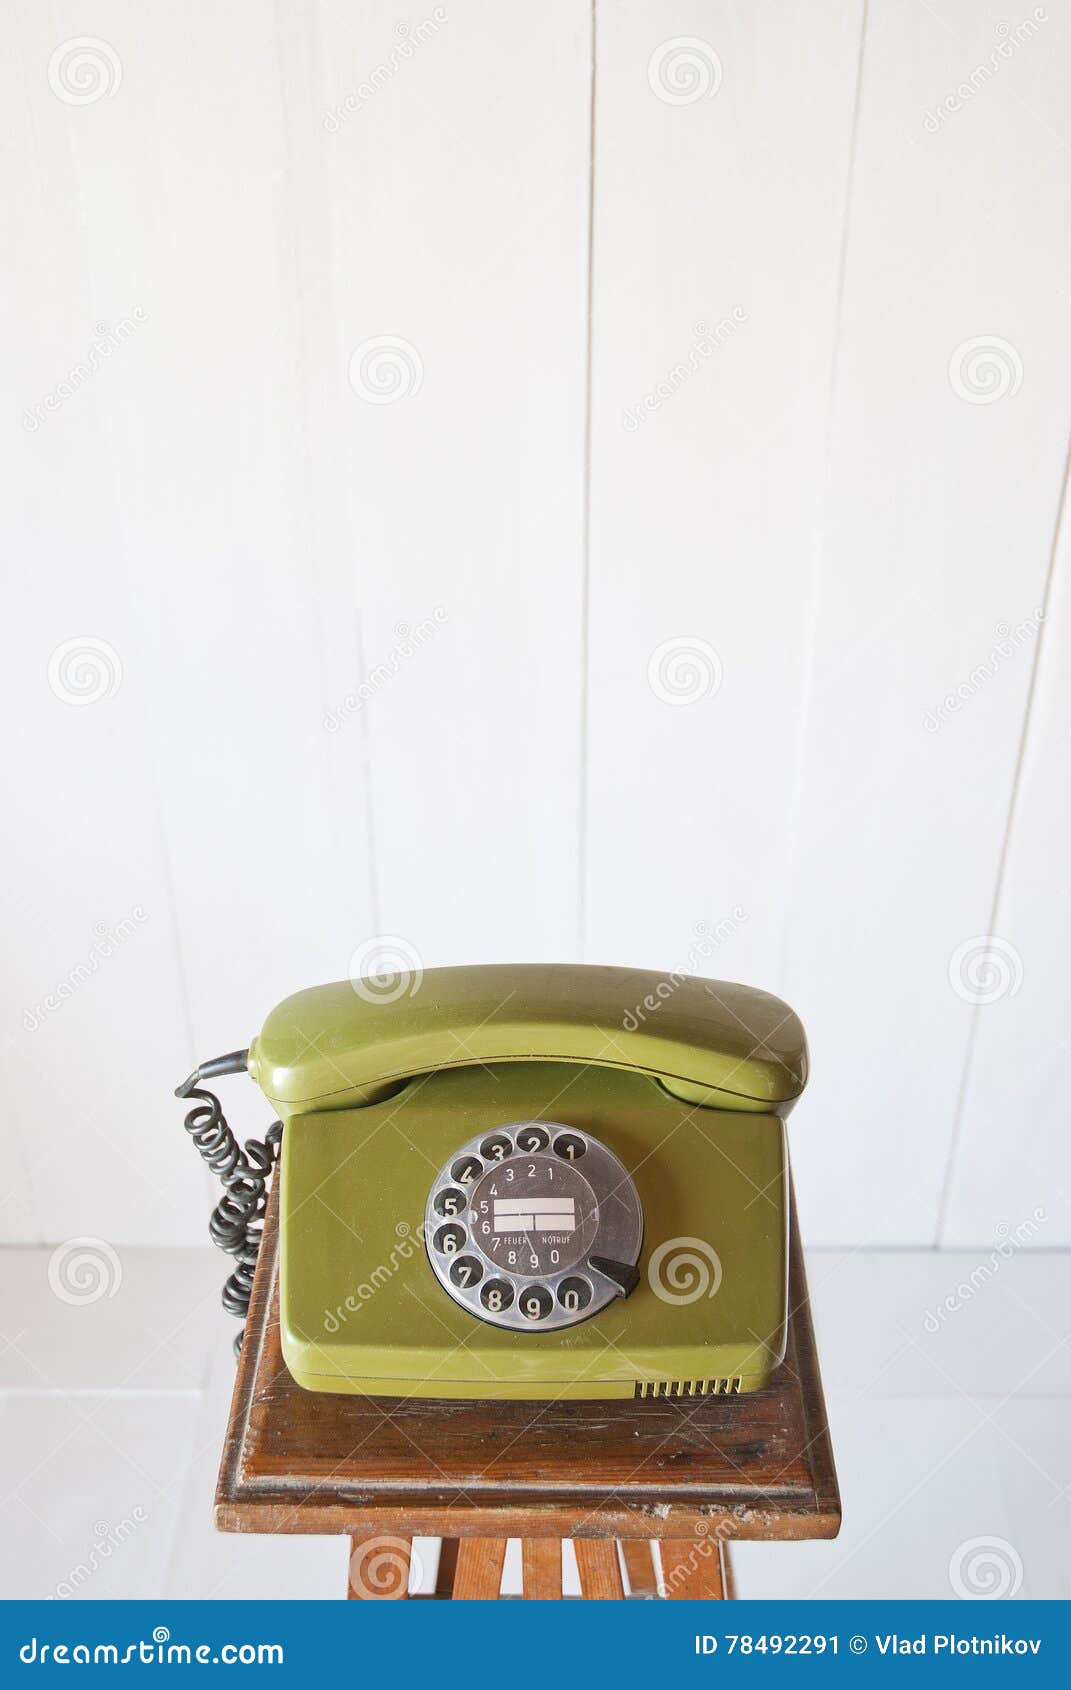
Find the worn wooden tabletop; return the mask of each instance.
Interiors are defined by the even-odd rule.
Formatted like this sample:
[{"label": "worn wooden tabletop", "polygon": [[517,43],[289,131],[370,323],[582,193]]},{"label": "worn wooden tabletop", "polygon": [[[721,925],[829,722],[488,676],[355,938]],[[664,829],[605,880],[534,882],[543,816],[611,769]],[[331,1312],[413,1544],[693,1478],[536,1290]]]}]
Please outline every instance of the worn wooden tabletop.
[{"label": "worn wooden tabletop", "polygon": [[382,1531],[446,1537],[674,1539],[715,1532],[721,1540],[830,1538],[840,1529],[840,1504],[794,1210],[790,1274],[790,1327],[786,1357],[768,1389],[741,1396],[599,1402],[477,1402],[381,1398],[308,1392],[293,1383],[280,1349],[277,1277],[278,1191],[271,1198],[227,1430],[216,1500],[216,1525],[224,1531],[351,1534]]}]

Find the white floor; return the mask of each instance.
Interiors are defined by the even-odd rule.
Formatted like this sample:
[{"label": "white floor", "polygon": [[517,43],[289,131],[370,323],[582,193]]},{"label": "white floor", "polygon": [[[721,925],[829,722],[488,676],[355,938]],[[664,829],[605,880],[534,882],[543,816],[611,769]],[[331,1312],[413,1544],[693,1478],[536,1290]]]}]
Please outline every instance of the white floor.
[{"label": "white floor", "polygon": [[[933,1597],[989,1593],[1048,1599],[1071,1596],[1071,1443],[1066,1434],[1071,1397],[1071,1254],[1050,1254],[818,1252],[808,1262],[845,1515],[841,1538],[828,1544],[743,1544],[732,1551],[741,1597]],[[207,1249],[124,1249],[121,1282],[112,1297],[76,1306],[57,1299],[48,1286],[49,1251],[0,1250],[0,1486],[7,1528],[0,1541],[2,1596],[336,1597],[345,1590],[346,1546],[342,1539],[222,1537],[211,1528],[211,1500],[233,1373],[229,1342],[235,1327],[217,1306],[224,1262]],[[417,1540],[418,1577],[430,1588],[438,1552],[434,1541]],[[505,1588],[517,1589],[517,1547],[512,1544]],[[570,1556],[566,1587],[577,1588]]]}]

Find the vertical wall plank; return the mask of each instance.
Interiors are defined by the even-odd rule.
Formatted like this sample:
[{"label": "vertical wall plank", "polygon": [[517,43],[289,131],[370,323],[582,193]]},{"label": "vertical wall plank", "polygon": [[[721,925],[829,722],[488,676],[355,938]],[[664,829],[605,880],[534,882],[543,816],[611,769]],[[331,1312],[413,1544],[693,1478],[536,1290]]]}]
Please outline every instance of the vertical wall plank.
[{"label": "vertical wall plank", "polygon": [[786,987],[812,1035],[816,1074],[793,1141],[809,1240],[933,1243],[973,1010],[961,978],[972,944],[988,932],[1036,637],[1028,628],[1043,595],[1066,453],[1068,342],[1064,219],[1071,164],[1061,103],[1068,49],[1067,18],[1052,16],[1010,51],[962,108],[939,123],[933,111],[1005,37],[1000,7],[905,8],[871,0],[837,368],[827,524],[807,703]]},{"label": "vertical wall plank", "polygon": [[[331,456],[311,333],[299,326],[321,301],[303,297],[294,257],[296,182],[311,173],[300,139],[318,117],[323,98],[292,69],[285,90],[274,14],[248,0],[225,13],[197,7],[172,29],[161,14],[148,29],[133,7],[113,4],[99,30],[123,63],[117,93],[83,107],[56,98],[46,75],[55,27],[30,15],[26,28],[27,169],[46,171],[38,240],[22,243],[30,287],[44,276],[74,352],[80,352],[95,324],[142,312],[144,321],[93,380],[26,441],[38,464],[54,454],[57,490],[73,458],[90,488],[81,502],[75,485],[47,503],[35,547],[50,571],[41,580],[39,672],[61,635],[102,632],[122,655],[125,676],[117,699],[60,715],[78,780],[100,791],[103,766],[114,759],[117,777],[66,842],[63,865],[77,908],[102,858],[131,906],[141,895],[129,855],[156,852],[154,894],[141,896],[167,940],[168,997],[148,945],[130,941],[106,976],[124,994],[104,1036],[76,1036],[70,1013],[63,1024],[63,1057],[32,1101],[33,1114],[71,1116],[68,1088],[106,1108],[115,1166],[87,1133],[48,1184],[48,1233],[94,1224],[109,1237],[202,1237],[204,1200],[174,1195],[203,1184],[169,1089],[195,1059],[247,1042],[274,1001],[303,984],[340,975],[371,918],[372,881],[363,767],[354,765],[346,807],[337,805],[324,714],[358,648],[343,665],[324,630],[356,628],[349,571],[353,543],[321,503],[318,462]],[[46,866],[41,837],[56,837],[66,804],[58,782],[42,804],[36,854],[23,887],[39,899]],[[226,1086],[227,1111],[241,1131],[264,1128],[271,1116],[250,1085]],[[302,211],[303,264],[329,274],[328,220]],[[39,359],[46,373],[71,361],[69,353]],[[101,743],[78,750],[72,735],[94,731]],[[126,711],[130,744],[115,730]],[[184,993],[189,1022],[174,1006]]]},{"label": "vertical wall plank", "polygon": [[[4,278],[11,395],[9,584],[17,636],[9,640],[3,675],[10,789],[17,797],[17,822],[4,830],[2,892],[11,958],[3,993],[6,1199],[0,1219],[4,1239],[34,1236],[53,1243],[95,1233],[109,1246],[131,1239],[176,1242],[204,1226],[200,1176],[182,1136],[167,1080],[189,1060],[189,1041],[156,760],[146,714],[150,679],[127,569],[152,574],[154,556],[128,557],[124,508],[131,482],[115,460],[106,428],[109,405],[135,374],[150,342],[150,323],[135,320],[135,309],[151,307],[141,273],[94,269],[87,171],[132,218],[122,160],[135,151],[132,106],[118,96],[72,105],[50,86],[49,62],[60,41],[77,32],[70,16],[21,5],[6,34],[1,71],[8,133],[4,172],[13,253]],[[105,1289],[118,1290],[115,1268],[105,1268]]]},{"label": "vertical wall plank", "polygon": [[991,938],[976,953],[968,979],[978,1000],[959,1131],[949,1169],[942,1245],[1010,1249],[1025,1247],[1059,1248],[1071,1244],[1071,1156],[1068,1151],[1066,1108],[1069,1050],[1064,969],[1070,918],[1065,843],[1071,831],[1071,762],[1067,727],[1071,714],[1071,681],[1064,658],[1071,635],[1071,534],[1065,493],[1061,538],[1046,619],[1036,655],[1037,670]]},{"label": "vertical wall plank", "polygon": [[861,7],[841,4],[791,8],[693,4],[660,8],[598,7],[597,64],[586,950],[591,959],[680,968],[777,987],[789,869],[788,828],[808,635],[808,595],[821,511],[823,448]]},{"label": "vertical wall plank", "polygon": [[[460,0],[416,39],[416,14],[400,37],[396,7],[331,5],[324,13],[329,109],[325,156],[330,173],[340,333],[335,368],[323,374],[342,394],[343,465],[354,539],[352,577],[361,620],[362,667],[351,682],[358,704],[340,702],[335,739],[350,748],[367,735],[380,930],[425,964],[566,956],[575,948],[585,312],[590,61],[587,4],[566,0],[527,9]],[[372,68],[399,59],[377,88]]]}]

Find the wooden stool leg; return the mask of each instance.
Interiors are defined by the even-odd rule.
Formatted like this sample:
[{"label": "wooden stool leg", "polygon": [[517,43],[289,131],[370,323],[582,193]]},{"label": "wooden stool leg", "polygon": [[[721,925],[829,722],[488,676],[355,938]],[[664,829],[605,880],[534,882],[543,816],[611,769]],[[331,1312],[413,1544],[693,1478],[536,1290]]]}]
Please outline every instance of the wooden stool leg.
[{"label": "wooden stool leg", "polygon": [[615,1540],[575,1539],[574,1545],[583,1599],[624,1599],[624,1589]]},{"label": "wooden stool leg", "polygon": [[452,1593],[453,1599],[497,1599],[500,1593],[501,1579],[507,1543],[506,1539],[465,1538],[460,1541]]},{"label": "wooden stool leg", "polygon": [[525,1599],[561,1600],[562,1594],[562,1548],[561,1539],[523,1539],[521,1544],[522,1562],[522,1594]]},{"label": "wooden stool leg", "polygon": [[347,1599],[405,1599],[408,1595],[408,1587],[412,1542],[410,1537],[376,1535],[372,1536],[351,1536]]},{"label": "wooden stool leg", "polygon": [[630,1595],[657,1597],[657,1582],[650,1540],[621,1540],[620,1545],[628,1580]]},{"label": "wooden stool leg", "polygon": [[725,1545],[709,1538],[697,1538],[693,1540],[676,1540],[661,1542],[660,1548],[666,1599],[727,1599],[729,1590],[728,1555]]},{"label": "wooden stool leg", "polygon": [[452,1597],[458,1556],[459,1540],[455,1538],[443,1538],[440,1543],[440,1550],[435,1585],[435,1594],[437,1598],[447,1599]]}]

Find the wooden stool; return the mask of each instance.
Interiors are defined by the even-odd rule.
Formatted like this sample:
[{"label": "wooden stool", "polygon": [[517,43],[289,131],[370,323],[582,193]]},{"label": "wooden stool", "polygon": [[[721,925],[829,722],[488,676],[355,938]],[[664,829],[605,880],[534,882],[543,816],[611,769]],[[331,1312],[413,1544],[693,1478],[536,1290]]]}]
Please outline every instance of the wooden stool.
[{"label": "wooden stool", "polygon": [[215,1523],[223,1532],[348,1534],[351,1542],[348,1596],[363,1600],[407,1597],[414,1536],[442,1537],[435,1597],[473,1599],[498,1597],[508,1538],[521,1538],[524,1597],[561,1598],[563,1539],[572,1541],[585,1599],[658,1595],[655,1554],[659,1555],[664,1593],[669,1598],[725,1598],[732,1595],[727,1545],[730,1540],[832,1538],[840,1528],[840,1502],[813,1335],[794,1202],[791,1210],[790,1319],[786,1357],[767,1390],[742,1396],[664,1397],[630,1401],[481,1402],[389,1399],[302,1391],[281,1359],[277,1286],[278,1192],[272,1192],[238,1371],[216,1496]]}]

